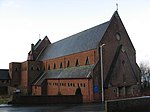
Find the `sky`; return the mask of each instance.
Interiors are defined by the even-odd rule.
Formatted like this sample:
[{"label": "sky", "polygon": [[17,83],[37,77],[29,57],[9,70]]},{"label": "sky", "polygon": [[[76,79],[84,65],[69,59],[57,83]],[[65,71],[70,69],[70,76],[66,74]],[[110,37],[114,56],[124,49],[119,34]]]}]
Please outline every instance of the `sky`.
[{"label": "sky", "polygon": [[0,0],[0,60],[0,69],[9,69],[9,62],[22,62],[27,60],[27,55],[31,48],[31,44],[33,43],[35,44],[39,39],[43,39],[47,35],[52,43],[82,31],[100,24],[109,20],[117,8],[115,3],[118,3],[118,12],[124,25],[131,40],[136,50],[136,58],[138,64],[142,62],[150,64],[150,31],[150,0]]}]

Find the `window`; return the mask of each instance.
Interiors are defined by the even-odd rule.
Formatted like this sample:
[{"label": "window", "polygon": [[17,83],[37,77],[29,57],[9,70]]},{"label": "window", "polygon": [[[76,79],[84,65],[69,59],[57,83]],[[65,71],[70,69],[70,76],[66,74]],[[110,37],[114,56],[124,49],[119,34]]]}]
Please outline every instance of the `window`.
[{"label": "window", "polygon": [[18,71],[18,69],[19,68],[15,67],[15,71]]},{"label": "window", "polygon": [[75,84],[73,82],[73,87],[75,87]]},{"label": "window", "polygon": [[61,61],[60,66],[61,69],[63,66]]},{"label": "window", "polygon": [[48,84],[51,85],[51,83]]},{"label": "window", "polygon": [[82,87],[82,83],[80,83],[81,88]]},{"label": "window", "polygon": [[38,67],[37,65],[37,71],[41,70],[40,69],[39,65]]},{"label": "window", "polygon": [[125,64],[125,62],[126,61],[122,60],[122,64]]},{"label": "window", "polygon": [[54,62],[54,66],[53,69],[56,69],[56,64]]},{"label": "window", "polygon": [[31,70],[34,70],[34,68],[35,67],[31,66]]},{"label": "window", "polygon": [[122,49],[121,49],[123,53],[126,51],[124,46],[122,46]]},{"label": "window", "polygon": [[118,31],[116,34],[116,38],[119,42],[121,39],[121,35]]},{"label": "window", "polygon": [[48,70],[50,70],[50,63],[48,66]]},{"label": "window", "polygon": [[68,67],[70,67],[70,63],[68,59],[67,66]]},{"label": "window", "polygon": [[86,60],[85,65],[89,65],[90,64],[89,59],[87,56]]},{"label": "window", "polygon": [[116,89],[114,89],[113,92],[116,93]]},{"label": "window", "polygon": [[85,82],[83,86],[85,87]]},{"label": "window", "polygon": [[79,66],[79,63],[77,58],[75,66]]}]

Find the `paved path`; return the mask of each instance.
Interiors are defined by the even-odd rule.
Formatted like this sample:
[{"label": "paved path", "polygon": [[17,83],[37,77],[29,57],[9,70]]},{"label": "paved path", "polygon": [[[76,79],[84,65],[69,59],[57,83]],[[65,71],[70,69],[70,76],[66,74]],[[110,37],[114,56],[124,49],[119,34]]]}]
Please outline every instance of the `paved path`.
[{"label": "paved path", "polygon": [[67,106],[66,109],[65,109],[61,112],[104,112],[104,108],[101,104],[95,103],[93,104],[85,104],[70,106],[71,107]]},{"label": "paved path", "polygon": [[39,106],[25,106],[27,107],[19,106],[0,106],[0,112],[104,112],[104,106],[103,108],[102,104],[98,103],[94,103],[92,104],[76,104],[60,105],[55,105]]}]

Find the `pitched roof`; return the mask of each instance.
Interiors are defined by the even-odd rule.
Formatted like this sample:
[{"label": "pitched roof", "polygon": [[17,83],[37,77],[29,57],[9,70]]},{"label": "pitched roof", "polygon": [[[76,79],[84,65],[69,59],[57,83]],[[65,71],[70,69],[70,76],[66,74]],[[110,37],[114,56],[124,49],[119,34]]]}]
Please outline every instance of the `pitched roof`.
[{"label": "pitched roof", "polygon": [[10,78],[8,69],[0,69],[0,80],[9,80]]},{"label": "pitched roof", "polygon": [[105,32],[109,25],[110,21],[109,21],[107,22],[106,22],[102,24],[98,25],[94,27],[81,32],[66,38],[56,42],[47,46],[43,52],[41,53],[37,59],[39,61],[44,60],[51,59],[63,56],[72,54],[85,51],[93,49],[95,49],[99,43],[103,36]]},{"label": "pitched roof", "polygon": [[51,70],[47,71],[47,77],[45,78],[87,78],[92,69],[93,69],[94,65],[88,65],[86,66],[72,67],[64,69],[55,70]]},{"label": "pitched roof", "polygon": [[65,79],[69,78],[67,79],[72,78],[72,79],[75,78],[88,78],[92,75],[92,71],[94,67],[94,65],[88,65],[86,66],[73,67],[62,69],[56,69],[45,71],[41,76],[35,83],[34,85],[39,85],[46,79],[56,79],[60,78],[61,79],[65,78]]},{"label": "pitched roof", "polygon": [[34,50],[39,46],[42,41],[40,38],[38,41],[34,46]]}]

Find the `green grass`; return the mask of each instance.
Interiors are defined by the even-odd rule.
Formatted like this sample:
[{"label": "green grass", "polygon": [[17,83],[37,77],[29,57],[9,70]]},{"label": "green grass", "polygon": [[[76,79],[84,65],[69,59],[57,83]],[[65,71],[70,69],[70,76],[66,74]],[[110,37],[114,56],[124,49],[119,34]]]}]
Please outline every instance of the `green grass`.
[{"label": "green grass", "polygon": [[9,97],[0,97],[0,104],[7,104],[10,100],[11,102],[11,98]]}]

